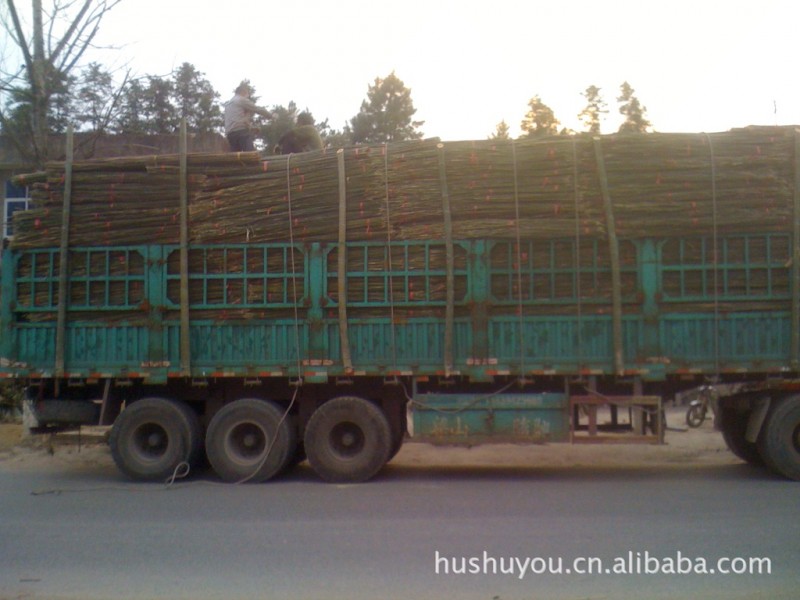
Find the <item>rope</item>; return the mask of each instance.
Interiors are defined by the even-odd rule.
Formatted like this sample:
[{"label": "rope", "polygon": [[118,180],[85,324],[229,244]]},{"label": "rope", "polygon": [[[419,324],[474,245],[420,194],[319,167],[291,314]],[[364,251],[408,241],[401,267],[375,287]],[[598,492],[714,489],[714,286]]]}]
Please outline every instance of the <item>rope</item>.
[{"label": "rope", "polygon": [[[56,488],[31,491],[30,495],[35,496],[54,495],[59,496],[66,493],[88,493],[108,491],[135,492],[151,492],[152,488],[133,485],[129,486],[102,486],[87,488],[60,489]],[[261,470],[268,459],[277,441],[277,432],[288,417],[296,402],[300,389],[299,385],[295,389],[290,402],[275,428],[276,433],[273,437],[264,455],[250,474],[235,482],[234,486],[249,482]],[[178,463],[172,473],[165,481],[162,490],[166,491],[174,487],[176,480],[187,478],[191,470],[190,466],[186,461]],[[200,481],[182,485],[180,487],[188,485],[230,485],[226,483]]]},{"label": "rope", "polygon": [[291,401],[282,416],[275,428],[275,433],[264,455],[257,465],[249,475],[235,482],[234,485],[240,485],[248,482],[253,479],[263,467],[268,459],[273,449],[278,437],[277,433],[290,413],[295,403],[300,390],[300,386],[296,386],[294,390]]}]

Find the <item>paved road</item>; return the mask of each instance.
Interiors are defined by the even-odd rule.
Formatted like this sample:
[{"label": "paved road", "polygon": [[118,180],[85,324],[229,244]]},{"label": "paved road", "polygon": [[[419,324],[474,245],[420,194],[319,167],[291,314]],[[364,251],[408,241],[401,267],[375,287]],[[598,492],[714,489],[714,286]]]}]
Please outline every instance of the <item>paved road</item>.
[{"label": "paved road", "polygon": [[[217,484],[210,476],[174,486],[127,484],[109,464],[76,464],[60,471],[46,466],[8,469],[0,462],[0,600],[185,598],[390,599],[465,599],[486,600],[664,598],[797,598],[800,593],[800,484],[781,480],[742,465],[679,465],[654,469],[635,467],[486,468],[389,466],[374,482],[362,485],[326,485],[305,467],[272,484],[236,486]],[[578,574],[573,569],[575,558],[599,558],[605,568],[641,569],[676,562],[680,554],[686,559],[705,558],[711,570],[719,557],[762,557],[771,559],[771,575]],[[562,574],[536,574],[543,562],[532,560],[521,579],[518,566],[513,574],[492,573],[509,567],[511,558],[562,561]],[[578,570],[598,569],[598,562],[577,562]],[[478,568],[490,573],[459,574],[464,556],[466,571]],[[736,569],[744,563],[725,563]]]}]

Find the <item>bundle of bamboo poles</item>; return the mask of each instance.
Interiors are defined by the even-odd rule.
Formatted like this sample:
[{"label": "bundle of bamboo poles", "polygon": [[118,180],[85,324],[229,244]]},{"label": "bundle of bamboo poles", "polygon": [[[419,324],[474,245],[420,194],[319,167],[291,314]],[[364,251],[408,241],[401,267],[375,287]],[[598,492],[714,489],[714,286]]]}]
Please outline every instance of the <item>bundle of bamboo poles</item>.
[{"label": "bundle of bamboo poles", "polygon": [[[347,241],[445,240],[445,206],[455,239],[493,238],[513,241],[511,246],[497,246],[497,258],[510,271],[532,272],[538,252],[516,253],[516,240],[534,240],[545,249],[549,239],[605,239],[608,225],[607,200],[619,238],[667,237],[756,232],[790,232],[794,216],[795,135],[794,128],[755,127],[714,134],[658,134],[593,137],[554,137],[541,140],[448,142],[423,141],[268,157],[255,153],[189,154],[187,179],[191,274],[253,274],[245,281],[191,281],[191,303],[232,305],[290,304],[305,291],[294,286],[303,278],[274,277],[302,269],[302,264],[289,264],[287,255],[247,245],[264,242],[337,242],[339,233],[340,178],[344,175]],[[70,247],[130,246],[179,243],[180,156],[164,155],[84,161],[72,164]],[[421,276],[419,290],[402,281],[368,277],[370,272],[444,270],[444,244],[420,253],[372,251],[352,246],[347,255],[347,271],[365,273],[350,279],[347,301],[366,305],[388,301],[424,305],[445,300],[445,279]],[[31,187],[33,209],[15,214],[13,247],[21,249],[59,247],[65,191],[65,164],[50,162],[42,172],[17,177],[17,183]],[[493,279],[493,294],[500,299],[528,298],[532,289],[527,275]],[[19,288],[22,305],[51,306],[53,289],[39,285]],[[137,300],[136,283],[110,285],[108,301],[114,306]],[[131,263],[137,252],[111,258],[110,274],[141,275],[144,267]],[[544,295],[567,299],[577,292],[571,279],[554,280]],[[580,264],[606,267],[609,261],[586,242],[581,244]],[[92,306],[101,300],[85,297],[90,287],[70,289],[72,305]],[[596,280],[581,282],[580,295],[607,295]],[[206,244],[244,244],[246,249],[217,251],[197,247]],[[84,277],[92,267],[70,259],[71,276]],[[556,257],[569,269],[576,261],[569,248]],[[55,254],[51,264],[38,261],[36,271],[59,271]],[[178,279],[169,281],[168,296],[178,304]],[[168,256],[168,273],[178,274],[177,251]],[[466,257],[457,246],[455,270],[465,268]],[[336,276],[336,250],[328,253],[329,273]],[[455,274],[456,299],[462,297],[464,281]],[[625,292],[635,292],[635,278],[623,281]]]},{"label": "bundle of bamboo poles", "polygon": [[[444,144],[425,141],[344,149],[348,240],[385,240],[444,239],[443,196],[448,198],[454,238],[526,238],[549,239],[579,235],[603,237],[608,226],[603,197],[610,197],[617,233],[622,237],[681,235],[719,231],[783,231],[791,225],[794,187],[794,130],[763,127],[713,134],[658,134],[573,138],[555,137],[542,140],[453,142]],[[189,228],[191,244],[228,243],[335,241],[338,235],[340,170],[336,151],[322,151],[263,159],[256,153],[188,156]],[[169,155],[78,162],[73,165],[69,243],[73,246],[177,243],[179,235],[179,156]],[[60,239],[65,176],[63,163],[50,163],[44,172],[18,177],[18,183],[32,186],[33,209],[15,214],[13,245],[18,248],[57,246]],[[606,179],[602,179],[599,164],[605,165]]]}]

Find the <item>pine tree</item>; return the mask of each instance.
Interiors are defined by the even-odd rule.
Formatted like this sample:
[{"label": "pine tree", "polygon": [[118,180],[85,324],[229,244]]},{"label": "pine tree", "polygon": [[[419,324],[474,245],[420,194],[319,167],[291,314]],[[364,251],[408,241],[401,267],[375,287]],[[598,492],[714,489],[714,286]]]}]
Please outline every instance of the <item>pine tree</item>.
[{"label": "pine tree", "polygon": [[521,123],[521,129],[529,137],[537,137],[557,134],[560,122],[556,119],[553,110],[548,106],[543,103],[539,95],[535,95],[528,103],[529,109]]},{"label": "pine tree", "polygon": [[360,111],[350,122],[353,143],[379,143],[418,139],[423,136],[419,129],[425,122],[411,120],[416,112],[411,97],[411,92],[393,71],[386,79],[376,78],[374,84],[369,86],[366,100],[362,102]]},{"label": "pine tree", "polygon": [[507,140],[511,139],[510,134],[510,129],[507,123],[503,120],[497,124],[495,132],[491,135],[489,139],[496,140]]},{"label": "pine tree", "polygon": [[208,80],[204,78],[204,73],[199,72],[192,64],[185,62],[175,71],[173,78],[172,98],[178,115],[186,121],[188,131],[196,133],[207,133],[218,130],[222,125],[222,113],[218,101],[219,95]]},{"label": "pine tree", "polygon": [[600,134],[601,125],[600,121],[603,115],[608,113],[607,105],[603,100],[600,94],[601,89],[591,84],[582,94],[587,101],[587,105],[577,116],[585,126],[588,133],[595,135]]},{"label": "pine tree", "polygon": [[111,74],[96,62],[92,62],[81,74],[78,84],[76,99],[76,109],[75,120],[85,128],[97,133],[102,133],[106,131],[110,116],[116,102],[115,89]]},{"label": "pine tree", "polygon": [[620,103],[619,112],[626,118],[619,129],[619,133],[646,133],[652,126],[650,122],[645,116],[647,109],[640,102],[634,94],[634,90],[626,80],[621,86],[620,90],[621,94],[616,100]]}]

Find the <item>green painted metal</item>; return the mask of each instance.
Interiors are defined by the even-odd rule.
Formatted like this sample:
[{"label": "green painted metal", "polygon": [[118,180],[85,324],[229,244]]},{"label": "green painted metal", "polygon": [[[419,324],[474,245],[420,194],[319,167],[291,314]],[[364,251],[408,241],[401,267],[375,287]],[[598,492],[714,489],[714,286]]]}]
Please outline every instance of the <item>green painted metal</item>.
[{"label": "green painted metal", "polygon": [[566,441],[569,429],[568,401],[565,394],[547,393],[538,394],[508,393],[492,395],[464,394],[422,394],[415,396],[413,419],[413,438],[443,443],[474,442],[478,440],[544,442]]},{"label": "green painted metal", "polygon": [[[723,372],[774,372],[790,370],[794,347],[792,328],[792,236],[787,234],[719,237],[718,292],[712,287],[711,239],[620,240],[623,314],[620,325],[625,367],[645,379],[657,379],[689,370],[713,373],[718,359]],[[615,374],[614,323],[607,286],[610,264],[591,240],[583,240],[579,284],[574,241],[523,241],[519,254],[514,241],[453,241],[452,371],[481,382],[499,375]],[[277,375],[320,381],[348,373],[343,357],[337,286],[340,271],[336,243],[307,245],[255,244],[192,247],[189,276],[191,377]],[[179,246],[70,248],[69,306],[64,332],[65,374],[82,378],[98,372],[113,376],[143,375],[155,382],[181,375]],[[447,289],[443,242],[348,242],[347,279],[347,335],[354,375],[442,375],[446,373]],[[53,375],[55,360],[59,274],[59,249],[4,251],[0,292],[0,376]],[[714,314],[714,295],[725,309]],[[575,311],[580,291],[582,311]]]}]

